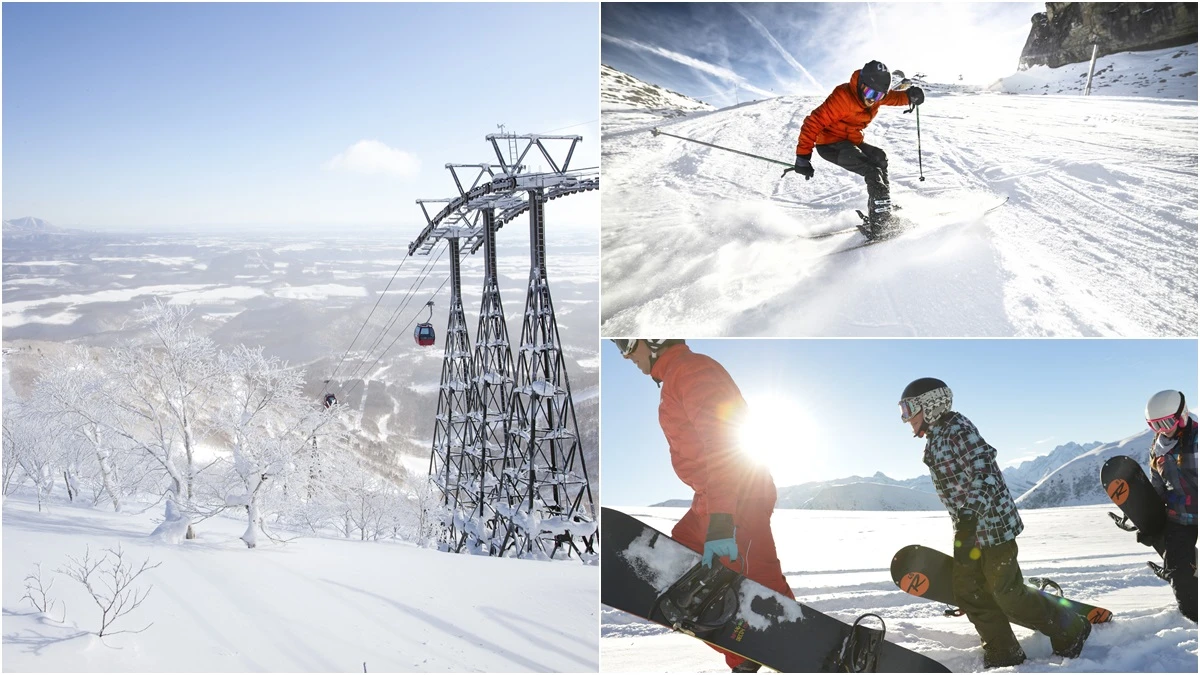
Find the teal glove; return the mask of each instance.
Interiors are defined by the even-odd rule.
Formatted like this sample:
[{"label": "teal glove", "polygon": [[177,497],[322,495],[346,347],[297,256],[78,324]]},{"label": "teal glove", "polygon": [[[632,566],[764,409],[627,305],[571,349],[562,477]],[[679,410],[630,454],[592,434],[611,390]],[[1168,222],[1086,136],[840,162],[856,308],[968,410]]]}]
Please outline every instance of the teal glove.
[{"label": "teal glove", "polygon": [[738,557],[738,552],[735,534],[737,529],[733,526],[732,514],[714,513],[710,517],[703,554],[703,566],[712,568],[713,558],[729,557],[731,561],[736,561]]}]

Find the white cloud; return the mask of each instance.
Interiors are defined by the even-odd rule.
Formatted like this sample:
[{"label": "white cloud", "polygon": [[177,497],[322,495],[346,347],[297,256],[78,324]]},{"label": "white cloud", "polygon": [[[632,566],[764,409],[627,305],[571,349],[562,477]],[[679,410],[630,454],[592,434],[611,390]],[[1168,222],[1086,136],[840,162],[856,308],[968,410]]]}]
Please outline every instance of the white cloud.
[{"label": "white cloud", "polygon": [[392,148],[377,140],[361,140],[335,156],[324,165],[326,169],[368,174],[388,174],[404,178],[414,177],[420,169],[420,161],[414,154]]},{"label": "white cloud", "polygon": [[632,49],[650,53],[671,60],[700,72],[708,74],[744,89],[766,97],[773,97],[777,95],[768,90],[755,86],[743,77],[730,69],[663,48],[644,44],[636,41],[602,34],[600,39]]}]

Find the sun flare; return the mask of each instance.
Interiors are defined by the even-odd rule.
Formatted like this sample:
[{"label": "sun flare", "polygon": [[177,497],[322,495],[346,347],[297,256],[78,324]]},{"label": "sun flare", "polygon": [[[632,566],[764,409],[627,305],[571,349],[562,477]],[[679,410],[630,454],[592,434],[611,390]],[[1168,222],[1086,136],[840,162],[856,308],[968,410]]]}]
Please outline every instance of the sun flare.
[{"label": "sun flare", "polygon": [[766,395],[747,399],[748,411],[739,431],[738,437],[742,451],[752,459],[768,468],[780,486],[812,479],[805,477],[819,473],[818,469],[822,464],[818,438],[820,428],[802,403],[784,394],[773,392]]}]

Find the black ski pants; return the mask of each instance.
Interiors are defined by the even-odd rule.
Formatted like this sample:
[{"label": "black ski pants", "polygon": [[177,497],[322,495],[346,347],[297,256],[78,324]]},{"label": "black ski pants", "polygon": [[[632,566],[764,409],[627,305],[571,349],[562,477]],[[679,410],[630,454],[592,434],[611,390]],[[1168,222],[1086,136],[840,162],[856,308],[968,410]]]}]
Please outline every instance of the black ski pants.
[{"label": "black ski pants", "polygon": [[877,201],[887,202],[890,207],[890,188],[888,176],[888,160],[885,150],[863,143],[856,145],[849,140],[814,147],[822,158],[864,178],[868,191],[868,214],[875,214]]},{"label": "black ski pants", "polygon": [[1015,539],[999,545],[982,549],[981,558],[968,564],[955,563],[953,584],[956,602],[974,625],[980,637],[985,652],[1002,653],[1016,648],[1019,644],[1011,628],[1010,619],[1035,629],[1049,637],[1055,650],[1066,647],[1084,628],[1085,618],[1056,604],[1053,600],[1025,584],[1017,559],[1018,548]]},{"label": "black ski pants", "polygon": [[1197,525],[1182,525],[1168,521],[1163,532],[1164,556],[1164,567],[1169,573],[1171,586],[1181,613],[1195,623],[1197,619],[1197,587],[1196,562]]}]

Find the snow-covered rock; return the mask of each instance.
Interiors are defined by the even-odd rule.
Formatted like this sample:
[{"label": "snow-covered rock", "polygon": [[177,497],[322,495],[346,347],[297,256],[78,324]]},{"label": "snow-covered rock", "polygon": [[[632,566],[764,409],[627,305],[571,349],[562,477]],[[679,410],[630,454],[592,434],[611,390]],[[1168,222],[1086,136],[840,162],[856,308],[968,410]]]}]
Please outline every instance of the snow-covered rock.
[{"label": "snow-covered rock", "polygon": [[[1091,92],[1091,96],[1133,96],[1193,100],[1197,100],[1197,44],[1143,52],[1125,52],[1097,58]],[[1068,64],[1057,68],[1039,65],[998,80],[989,87],[993,91],[1022,94],[1057,94],[1082,95],[1085,88],[1090,62]]]}]

